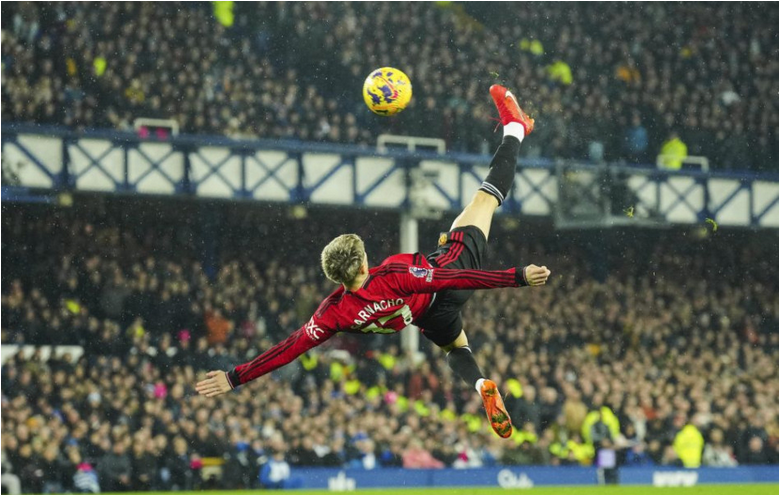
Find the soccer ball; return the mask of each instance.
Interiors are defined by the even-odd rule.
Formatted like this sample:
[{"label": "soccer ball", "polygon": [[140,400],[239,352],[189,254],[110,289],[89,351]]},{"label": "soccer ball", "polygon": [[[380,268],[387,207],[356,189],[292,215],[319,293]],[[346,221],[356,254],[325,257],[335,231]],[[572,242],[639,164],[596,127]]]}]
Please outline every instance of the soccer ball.
[{"label": "soccer ball", "polygon": [[372,71],[365,80],[363,88],[363,95],[365,103],[371,111],[378,115],[391,116],[403,110],[408,104],[412,96],[412,88],[410,80],[405,73],[397,69],[389,67],[384,67]]}]

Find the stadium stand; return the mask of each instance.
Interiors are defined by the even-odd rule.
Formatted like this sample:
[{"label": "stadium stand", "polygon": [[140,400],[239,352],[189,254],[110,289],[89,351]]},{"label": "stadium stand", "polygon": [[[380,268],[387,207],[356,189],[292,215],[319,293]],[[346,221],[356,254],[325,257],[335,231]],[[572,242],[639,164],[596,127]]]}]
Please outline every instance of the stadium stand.
[{"label": "stadium stand", "polygon": [[[675,3],[617,4],[605,10],[573,4],[565,15],[559,5],[533,2],[482,8],[448,2],[406,4],[317,2],[235,4],[230,14],[205,3],[17,3],[2,8],[2,122],[56,124],[78,129],[105,128],[128,129],[136,117],[174,118],[184,132],[246,138],[259,137],[372,145],[379,132],[444,138],[452,151],[486,152],[491,131],[485,90],[499,80],[517,89],[540,123],[522,152],[530,156],[651,164],[676,133],[690,155],[708,157],[712,169],[776,171],[779,141],[778,104],[778,7],[773,3],[679,4]],[[414,82],[414,103],[399,119],[379,120],[366,111],[358,97],[362,81],[369,70],[392,62],[408,73]]]},{"label": "stadium stand", "polygon": [[[505,218],[492,229],[492,266],[510,265],[522,260],[548,264],[556,277],[541,291],[509,290],[473,297],[465,317],[479,362],[509,393],[507,401],[518,430],[509,443],[489,432],[477,395],[454,378],[439,350],[426,344],[423,362],[399,351],[396,336],[339,337],[287,367],[216,401],[196,395],[192,386],[204,369],[225,369],[267,347],[306,320],[330,285],[318,270],[317,252],[334,234],[328,221],[339,216],[341,227],[364,235],[372,258],[380,260],[397,246],[393,213],[313,209],[306,218],[288,218],[289,208],[230,203],[179,202],[127,199],[82,201],[72,209],[38,205],[5,204],[2,222],[2,343],[37,345],[31,356],[19,351],[2,365],[2,441],[4,472],[17,474],[26,493],[74,491],[97,486],[103,491],[257,487],[262,467],[285,460],[292,466],[373,467],[472,467],[498,465],[590,465],[598,448],[616,451],[623,466],[777,464],[779,447],[778,243],[776,233],[721,230],[713,234],[689,230],[550,233],[546,228]],[[41,345],[79,345],[86,351],[80,358],[57,354],[45,360]],[[218,217],[221,236],[211,236],[199,214],[208,210]],[[441,225],[424,223],[422,239],[434,244]],[[225,462],[221,475],[208,471],[210,464]],[[278,487],[275,477],[267,470],[266,487]]]}]

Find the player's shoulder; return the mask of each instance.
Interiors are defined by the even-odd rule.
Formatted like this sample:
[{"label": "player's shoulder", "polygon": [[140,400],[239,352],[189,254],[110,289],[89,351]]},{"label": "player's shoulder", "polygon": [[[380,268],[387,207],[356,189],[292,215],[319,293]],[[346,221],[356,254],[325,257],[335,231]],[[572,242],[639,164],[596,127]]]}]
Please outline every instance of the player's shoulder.
[{"label": "player's shoulder", "polygon": [[404,253],[391,256],[384,260],[379,266],[374,268],[375,272],[393,272],[400,269],[407,270],[405,267],[410,266],[430,267],[430,265],[426,258],[421,253]]},{"label": "player's shoulder", "polygon": [[317,309],[315,313],[315,317],[323,318],[329,310],[333,308],[341,301],[345,294],[345,288],[341,285],[321,302]]},{"label": "player's shoulder", "polygon": [[385,281],[386,285],[396,286],[399,282],[399,278],[403,277],[409,273],[416,275],[416,271],[430,269],[432,267],[425,257],[419,253],[401,254],[394,255],[388,258],[380,265],[370,270],[370,276],[365,284],[365,288],[369,288],[375,281]]}]

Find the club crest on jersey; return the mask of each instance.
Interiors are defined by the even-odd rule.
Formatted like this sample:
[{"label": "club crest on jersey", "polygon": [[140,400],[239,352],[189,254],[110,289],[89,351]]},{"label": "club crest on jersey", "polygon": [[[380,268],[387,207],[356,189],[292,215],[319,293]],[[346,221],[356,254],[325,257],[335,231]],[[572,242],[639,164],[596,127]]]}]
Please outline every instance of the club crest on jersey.
[{"label": "club crest on jersey", "polygon": [[426,278],[426,282],[431,282],[433,275],[433,270],[425,268],[417,267],[409,267],[409,271],[414,277],[419,278]]},{"label": "club crest on jersey", "polygon": [[438,246],[444,246],[448,240],[448,234],[446,233],[441,233],[439,238],[438,241]]}]

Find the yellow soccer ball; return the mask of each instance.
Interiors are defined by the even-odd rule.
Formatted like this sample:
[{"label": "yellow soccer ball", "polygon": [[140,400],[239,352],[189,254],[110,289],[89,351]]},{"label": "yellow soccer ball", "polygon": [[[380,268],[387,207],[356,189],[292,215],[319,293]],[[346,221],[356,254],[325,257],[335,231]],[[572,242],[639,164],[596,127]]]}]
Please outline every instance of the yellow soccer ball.
[{"label": "yellow soccer ball", "polygon": [[365,103],[371,111],[378,115],[391,116],[403,110],[408,104],[412,96],[412,87],[408,76],[400,70],[390,67],[384,67],[372,71],[365,80],[363,88],[363,95]]}]

